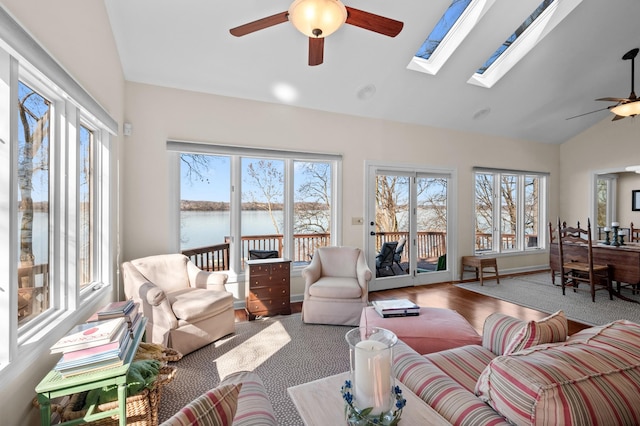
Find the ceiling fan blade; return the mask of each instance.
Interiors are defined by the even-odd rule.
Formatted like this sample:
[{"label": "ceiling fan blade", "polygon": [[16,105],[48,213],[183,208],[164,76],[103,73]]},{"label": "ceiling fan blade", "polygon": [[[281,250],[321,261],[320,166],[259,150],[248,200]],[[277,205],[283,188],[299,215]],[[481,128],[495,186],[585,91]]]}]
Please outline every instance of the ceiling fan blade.
[{"label": "ceiling fan blade", "polygon": [[309,66],[319,65],[323,63],[324,38],[319,38],[309,37]]},{"label": "ceiling fan blade", "polygon": [[630,99],[626,98],[620,98],[606,97],[604,98],[599,98],[594,100],[599,101],[604,101],[621,103],[625,103],[631,101]]},{"label": "ceiling fan blade", "polygon": [[613,119],[611,120],[614,121],[615,121],[625,118],[625,116],[615,115]]},{"label": "ceiling fan blade", "polygon": [[403,28],[403,22],[398,21],[378,15],[373,14],[368,12],[346,6],[348,15],[347,16],[346,23],[352,25],[391,37],[397,36]]},{"label": "ceiling fan blade", "polygon": [[568,120],[569,120],[580,117],[590,114],[603,111],[606,110],[608,110],[612,107],[606,107],[604,108],[592,111],[574,116],[565,119]]},{"label": "ceiling fan blade", "polygon": [[240,37],[251,33],[260,30],[288,21],[288,11],[286,11],[273,15],[230,29],[230,33],[236,37]]}]

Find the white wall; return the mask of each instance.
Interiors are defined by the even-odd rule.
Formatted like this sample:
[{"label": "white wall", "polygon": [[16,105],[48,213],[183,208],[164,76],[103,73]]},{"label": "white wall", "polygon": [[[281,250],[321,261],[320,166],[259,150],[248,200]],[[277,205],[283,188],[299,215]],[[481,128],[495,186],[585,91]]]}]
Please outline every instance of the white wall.
[{"label": "white wall", "polygon": [[[174,228],[170,222],[170,190],[177,182],[170,182],[165,144],[168,139],[186,140],[245,146],[316,151],[343,154],[343,197],[340,207],[343,217],[343,244],[364,248],[364,230],[362,225],[351,225],[351,217],[364,217],[364,165],[366,160],[391,162],[399,164],[417,164],[458,170],[458,215],[452,219],[458,235],[457,248],[459,256],[472,254],[474,241],[472,208],[473,198],[472,166],[481,166],[550,172],[550,217],[557,216],[558,172],[558,146],[519,141],[427,127],[375,120],[159,87],[127,82],[126,87],[125,120],[133,125],[133,135],[126,138],[123,165],[124,219],[123,254],[124,260],[176,250]],[[499,267],[505,269],[545,265],[548,261],[548,254],[499,258]],[[292,295],[302,293],[301,280],[293,280]]]},{"label": "white wall", "polygon": [[[122,123],[124,99],[124,78],[103,1],[71,0],[49,1],[27,0],[2,0],[2,5],[84,88],[120,123]],[[31,402],[35,395],[35,387],[57,361],[56,357],[49,355],[48,347],[44,348],[35,345],[31,350],[41,352],[41,362],[27,367],[24,371],[2,372],[11,377],[18,375],[18,380],[5,380],[0,383],[0,424],[7,425],[39,424],[38,412],[32,407]],[[117,271],[119,262],[118,253],[114,253],[113,270]],[[119,154],[119,138],[114,138],[114,154]],[[117,175],[117,165],[114,161],[113,175]],[[114,201],[117,201],[118,193],[114,192]],[[112,231],[114,236],[118,235],[117,228]]]},{"label": "white wall", "polygon": [[[613,122],[611,114],[591,128],[560,146],[560,195],[559,212],[563,221],[572,224],[578,221],[586,224],[586,219],[592,215],[592,177],[594,173],[602,172],[621,171],[627,166],[640,164],[640,123],[637,118],[627,118]],[[634,173],[630,176],[626,174],[618,189],[618,220],[623,227],[628,227],[631,221],[640,225],[640,212],[631,212],[631,189],[640,189],[640,175]]]}]

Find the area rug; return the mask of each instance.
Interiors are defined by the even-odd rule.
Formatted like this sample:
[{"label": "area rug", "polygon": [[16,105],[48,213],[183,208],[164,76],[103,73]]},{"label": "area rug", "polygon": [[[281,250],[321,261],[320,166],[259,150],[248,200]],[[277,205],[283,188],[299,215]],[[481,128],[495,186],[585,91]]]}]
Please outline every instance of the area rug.
[{"label": "area rug", "polygon": [[[163,422],[202,393],[214,387],[229,374],[242,370],[252,370],[259,374],[264,383],[280,425],[301,425],[302,421],[287,393],[286,388],[349,370],[349,349],[344,336],[352,327],[303,324],[299,313],[286,316],[279,316],[238,323],[234,334],[198,350],[171,364],[177,367],[176,378],[163,389],[159,411],[159,421]],[[336,410],[344,409],[340,405]]]},{"label": "area rug", "polygon": [[[615,298],[611,301],[606,291],[597,291],[595,303],[591,301],[591,296],[586,286],[576,292],[568,288],[563,297],[561,287],[552,284],[550,272],[543,273],[500,278],[500,285],[493,280],[484,282],[482,287],[479,282],[461,283],[455,285],[461,288],[517,304],[522,306],[549,313],[563,310],[568,319],[590,325],[601,325],[619,319],[626,319],[640,323],[640,304],[630,302]],[[622,293],[626,297],[640,301],[640,295],[631,295],[631,290],[623,288]],[[559,284],[559,277],[555,280]]]}]

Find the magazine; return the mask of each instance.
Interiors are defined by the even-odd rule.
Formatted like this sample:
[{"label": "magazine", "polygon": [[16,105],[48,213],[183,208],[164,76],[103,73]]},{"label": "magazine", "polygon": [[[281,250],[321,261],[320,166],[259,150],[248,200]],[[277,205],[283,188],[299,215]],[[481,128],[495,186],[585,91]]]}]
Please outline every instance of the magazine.
[{"label": "magazine", "polygon": [[388,300],[372,301],[372,305],[378,314],[385,318],[396,316],[419,316],[420,307],[414,303],[407,299],[392,299]]},{"label": "magazine", "polygon": [[120,330],[126,320],[122,317],[101,321],[80,324],[71,329],[68,333],[56,342],[51,348],[51,353],[56,353],[67,352],[97,346],[111,342]]}]

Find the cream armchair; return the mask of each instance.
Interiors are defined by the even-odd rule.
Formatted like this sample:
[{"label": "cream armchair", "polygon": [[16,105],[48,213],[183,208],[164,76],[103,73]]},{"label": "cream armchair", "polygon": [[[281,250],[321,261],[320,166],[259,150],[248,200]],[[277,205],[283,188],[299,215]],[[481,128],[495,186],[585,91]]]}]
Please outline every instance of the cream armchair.
[{"label": "cream armchair", "polygon": [[225,274],[202,271],[183,254],[170,254],[146,257],[122,263],[122,272],[126,297],[139,303],[144,316],[147,318],[146,341],[165,345],[185,354],[189,353],[235,331],[235,319],[232,294],[226,290],[225,285],[228,276]]},{"label": "cream armchair", "polygon": [[306,323],[330,324],[355,326],[359,324],[362,310],[368,303],[368,284],[372,277],[372,272],[368,267],[361,249],[350,247],[332,247],[318,248],[315,252],[311,263],[302,271],[302,275],[305,280],[305,287],[302,311],[302,320]]}]

